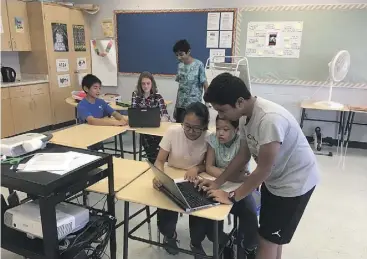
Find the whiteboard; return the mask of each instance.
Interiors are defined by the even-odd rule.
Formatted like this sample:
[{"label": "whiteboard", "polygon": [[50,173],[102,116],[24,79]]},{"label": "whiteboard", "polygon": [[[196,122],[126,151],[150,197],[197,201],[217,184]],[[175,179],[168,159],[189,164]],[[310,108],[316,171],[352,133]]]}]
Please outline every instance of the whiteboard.
[{"label": "whiteboard", "polygon": [[[112,40],[113,44],[108,54],[104,57],[99,56],[95,51],[91,40],[91,49],[92,69],[92,73],[98,77],[102,81],[102,85],[107,86],[117,86],[117,77],[118,73],[117,71],[116,48],[115,42],[116,41]],[[96,44],[100,52],[105,52],[107,45],[110,41],[110,39],[104,39],[100,40],[96,40]]]}]

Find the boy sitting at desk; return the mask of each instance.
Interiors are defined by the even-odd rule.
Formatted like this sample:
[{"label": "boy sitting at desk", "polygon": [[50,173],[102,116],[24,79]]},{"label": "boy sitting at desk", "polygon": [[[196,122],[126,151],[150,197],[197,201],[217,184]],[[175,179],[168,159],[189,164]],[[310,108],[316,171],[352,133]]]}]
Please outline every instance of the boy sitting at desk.
[{"label": "boy sitting at desk", "polygon": [[[77,106],[77,117],[79,122],[83,123],[87,123],[91,125],[106,126],[124,126],[128,124],[128,120],[118,112],[112,108],[102,99],[98,98],[101,92],[101,82],[99,78],[91,74],[88,74],[83,78],[82,83],[82,88],[87,95]],[[117,120],[107,120],[103,118],[108,116],[112,116]]]}]

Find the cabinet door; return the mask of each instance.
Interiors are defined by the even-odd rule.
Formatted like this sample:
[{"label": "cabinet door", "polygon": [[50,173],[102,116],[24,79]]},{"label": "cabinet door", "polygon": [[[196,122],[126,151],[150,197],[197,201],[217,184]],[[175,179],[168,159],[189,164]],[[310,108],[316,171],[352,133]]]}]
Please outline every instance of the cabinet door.
[{"label": "cabinet door", "polygon": [[33,115],[33,104],[31,96],[26,96],[24,97],[11,99],[11,104],[13,119],[14,123],[15,133],[16,134],[28,131],[34,129],[34,121],[35,119]]},{"label": "cabinet door", "polygon": [[51,108],[50,99],[48,94],[38,94],[32,96],[32,100],[33,104],[32,105],[34,109],[33,110],[34,125],[35,129],[41,128],[52,124],[51,112]]},{"label": "cabinet door", "polygon": [[11,103],[10,99],[2,99],[1,102],[1,138],[3,138],[14,135],[15,134],[13,121],[13,117],[11,107]]},{"label": "cabinet door", "polygon": [[1,20],[2,24],[1,39],[1,51],[11,51],[12,49],[12,45],[9,27],[9,22],[6,0],[1,0]]},{"label": "cabinet door", "polygon": [[29,27],[26,3],[19,1],[9,0],[7,1],[10,30],[12,41],[12,46],[14,51],[30,51],[31,47]]}]

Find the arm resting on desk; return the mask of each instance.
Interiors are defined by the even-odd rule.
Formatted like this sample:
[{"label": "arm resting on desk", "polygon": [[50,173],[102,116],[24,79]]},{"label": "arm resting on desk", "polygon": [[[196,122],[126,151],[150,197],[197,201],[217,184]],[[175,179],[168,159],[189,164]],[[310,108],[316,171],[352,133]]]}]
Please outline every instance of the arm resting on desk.
[{"label": "arm resting on desk", "polygon": [[105,118],[95,118],[92,116],[88,116],[86,119],[86,120],[89,125],[102,126],[124,126],[128,124],[125,121],[113,120]]},{"label": "arm resting on desk", "polygon": [[128,123],[128,117],[126,116],[121,115],[119,112],[115,111],[112,113],[112,116],[117,120],[125,123],[126,126]]}]

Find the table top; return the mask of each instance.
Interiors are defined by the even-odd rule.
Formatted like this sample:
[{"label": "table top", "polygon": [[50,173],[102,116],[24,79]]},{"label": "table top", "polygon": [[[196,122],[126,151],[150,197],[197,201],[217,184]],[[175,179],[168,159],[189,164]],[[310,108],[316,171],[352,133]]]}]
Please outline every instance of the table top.
[{"label": "table top", "polygon": [[50,142],[58,144],[80,148],[86,148],[90,146],[98,143],[115,136],[120,134],[126,132],[127,126],[122,127],[114,126],[97,126],[85,124],[79,124],[81,125],[76,125],[56,132],[52,132],[53,137]]},{"label": "table top", "polygon": [[349,111],[348,105],[344,105],[344,107],[340,108],[336,108],[325,105],[323,105],[320,101],[310,100],[306,100],[308,101],[303,101],[301,104],[301,108],[308,109],[322,110],[333,111]]},{"label": "table top", "polygon": [[160,127],[156,128],[129,128],[129,130],[134,130],[136,133],[149,135],[160,136],[164,136],[165,132],[169,129],[168,128],[174,125],[180,125],[179,123],[167,122],[161,122]]},{"label": "table top", "polygon": [[[117,199],[136,203],[182,213],[186,213],[180,207],[167,196],[163,193],[154,189],[153,186],[152,181],[154,177],[152,170],[149,170],[143,174],[127,186],[120,191],[116,193]],[[232,205],[221,205],[213,207],[196,211],[190,214],[199,217],[206,218],[214,220],[223,220],[227,217],[230,212]],[[175,169],[170,167],[166,167],[165,172],[169,174],[173,179],[182,178],[186,172],[183,170]]]},{"label": "table top", "polygon": [[[63,153],[71,151],[98,156],[100,158],[71,171],[61,175],[44,171],[36,172],[18,172],[11,169],[11,165],[7,164],[1,164],[1,183],[3,187],[15,189],[32,195],[48,196],[48,195],[56,190],[63,190],[67,186],[81,179],[84,179],[90,175],[97,174],[102,171],[99,167],[107,163],[111,156],[112,155],[89,151],[89,150],[73,148],[49,143],[45,149],[38,150],[33,153]],[[27,158],[21,163],[24,163],[31,158]],[[94,174],[92,169],[96,169]]]},{"label": "table top", "polygon": [[[113,157],[114,179],[114,191],[117,192],[124,188],[136,179],[150,168],[148,163],[139,161],[117,158]],[[103,194],[108,194],[108,178],[105,178],[97,183],[91,186],[87,189],[88,191],[95,192]]]},{"label": "table top", "polygon": [[[73,97],[69,97],[65,99],[65,102],[72,106],[76,107],[78,103]],[[127,107],[123,107],[119,105],[118,105],[115,103],[110,103],[109,105],[115,110],[121,111],[122,110],[126,110],[129,108]],[[166,105],[172,104],[172,101],[168,100],[166,101],[165,102]]]}]

